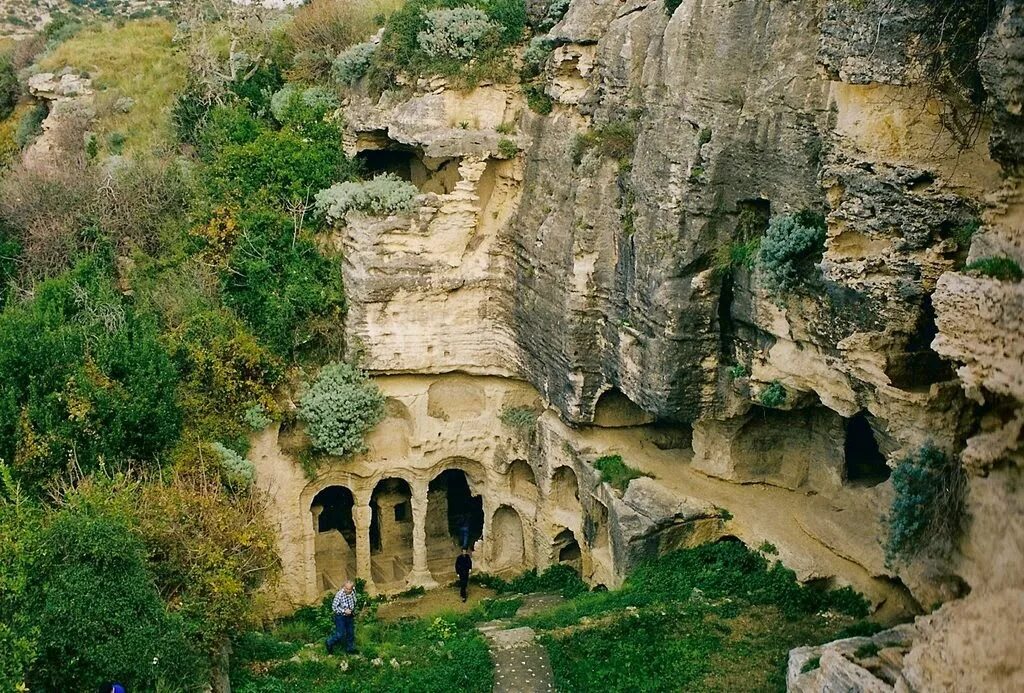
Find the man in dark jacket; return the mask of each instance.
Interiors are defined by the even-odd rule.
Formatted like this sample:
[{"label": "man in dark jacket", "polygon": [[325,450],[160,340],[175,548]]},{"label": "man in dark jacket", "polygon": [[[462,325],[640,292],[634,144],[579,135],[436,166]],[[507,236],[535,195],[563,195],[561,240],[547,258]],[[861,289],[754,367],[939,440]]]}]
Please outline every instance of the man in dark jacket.
[{"label": "man in dark jacket", "polygon": [[464,603],[467,599],[467,590],[469,577],[472,566],[472,561],[468,548],[463,548],[462,552],[457,558],[455,562],[455,571],[459,577],[460,595]]}]

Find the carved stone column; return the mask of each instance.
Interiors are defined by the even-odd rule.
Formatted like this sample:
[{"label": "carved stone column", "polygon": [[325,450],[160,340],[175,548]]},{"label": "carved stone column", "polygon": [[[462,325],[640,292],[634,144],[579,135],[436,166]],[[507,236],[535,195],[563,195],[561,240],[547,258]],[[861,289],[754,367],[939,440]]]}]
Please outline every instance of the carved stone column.
[{"label": "carved stone column", "polygon": [[372,579],[371,558],[370,529],[372,514],[372,508],[367,504],[353,506],[353,519],[356,530],[356,570],[357,576],[365,581],[367,592],[375,595],[376,589]]},{"label": "carved stone column", "polygon": [[323,506],[315,505],[310,508],[311,522],[311,532],[307,526],[305,541],[307,551],[308,561],[306,570],[307,594],[310,601],[314,601],[319,598],[321,591],[317,561],[317,540],[319,529],[319,517],[323,510]]},{"label": "carved stone column", "polygon": [[412,492],[411,500],[413,521],[413,565],[412,570],[408,577],[408,583],[412,586],[421,586],[425,588],[436,587],[438,583],[434,580],[429,570],[427,560],[426,533],[428,482],[418,481],[411,486]]}]

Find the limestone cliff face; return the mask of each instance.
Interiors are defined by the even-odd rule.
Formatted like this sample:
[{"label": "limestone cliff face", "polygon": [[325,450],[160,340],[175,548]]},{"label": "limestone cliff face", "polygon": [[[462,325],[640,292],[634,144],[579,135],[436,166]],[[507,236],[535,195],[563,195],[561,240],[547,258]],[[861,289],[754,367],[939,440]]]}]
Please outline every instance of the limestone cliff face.
[{"label": "limestone cliff face", "polygon": [[[346,148],[375,171],[400,171],[423,191],[416,214],[381,220],[352,215],[336,230],[351,307],[345,326],[349,345],[378,376],[463,374],[525,381],[544,407],[533,451],[520,453],[537,472],[543,496],[556,466],[570,466],[581,480],[579,527],[593,574],[612,583],[639,555],[666,542],[663,528],[708,520],[696,534],[730,533],[754,545],[769,540],[801,578],[854,584],[892,614],[960,597],[907,633],[905,680],[924,690],[988,680],[955,677],[960,659],[941,655],[953,624],[975,623],[1004,594],[1019,592],[1024,561],[1024,506],[1018,481],[1024,420],[1024,285],[964,274],[965,261],[1000,254],[1024,263],[1024,122],[1024,3],[1009,0],[982,31],[976,66],[988,110],[983,117],[963,117],[956,98],[939,92],[921,57],[933,5],[929,0],[684,0],[670,17],[661,0],[577,0],[548,35],[555,47],[543,71],[543,88],[554,104],[548,116],[531,112],[518,85],[484,85],[466,93],[426,80],[376,100],[356,88],[345,100]],[[880,518],[892,497],[887,466],[928,441],[962,460],[969,473],[971,525],[951,559],[927,556],[897,570],[883,564]],[[747,267],[716,268],[719,250],[772,216],[809,208],[825,215],[828,227],[819,280],[778,300]],[[635,482],[621,498],[602,485],[589,462],[614,451],[658,480]],[[786,392],[784,403],[770,411],[758,405],[760,394],[774,382]],[[628,134],[610,151],[600,141],[609,128]],[[839,649],[823,658],[856,679]],[[728,507],[735,517],[723,529],[709,506]],[[586,527],[611,527],[600,546]],[[537,556],[550,548],[542,530],[536,539]],[[818,673],[794,687],[825,685]],[[979,228],[965,246],[961,228]]]}]

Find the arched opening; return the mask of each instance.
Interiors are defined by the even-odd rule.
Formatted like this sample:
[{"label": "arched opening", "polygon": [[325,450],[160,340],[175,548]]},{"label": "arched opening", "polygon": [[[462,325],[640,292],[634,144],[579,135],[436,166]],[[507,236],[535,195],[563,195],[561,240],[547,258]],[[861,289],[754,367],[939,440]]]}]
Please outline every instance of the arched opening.
[{"label": "arched opening", "polygon": [[314,519],[314,526],[316,530],[315,547],[316,582],[318,592],[338,590],[345,580],[354,578],[356,574],[356,562],[355,551],[356,533],[353,518],[354,499],[351,490],[342,486],[329,486],[318,492],[312,501],[310,509]]},{"label": "arched opening", "polygon": [[521,517],[515,509],[507,505],[502,505],[494,514],[489,532],[489,545],[491,546],[492,564],[494,570],[518,569],[523,567],[525,562],[525,545],[523,525]]},{"label": "arched opening", "polygon": [[385,587],[391,583],[404,581],[412,566],[413,524],[411,505],[411,488],[405,480],[397,478],[382,479],[375,487],[370,502],[372,512],[370,525],[371,567],[374,582],[380,587]]},{"label": "arched opening", "polygon": [[556,469],[552,478],[550,495],[555,507],[562,509],[573,509],[579,507],[579,496],[578,481],[575,472],[567,466],[561,466]]},{"label": "arched opening", "polygon": [[571,530],[564,528],[554,539],[552,545],[554,558],[557,563],[564,564],[569,566],[578,573],[582,575],[582,556],[580,544]]},{"label": "arched opening", "polygon": [[449,469],[442,472],[429,483],[426,525],[426,540],[429,566],[432,573],[443,578],[439,581],[448,582],[455,556],[464,545],[471,549],[483,534],[484,518],[482,496],[472,494],[465,472],[459,469]]},{"label": "arched opening", "polygon": [[886,463],[885,457],[881,452],[870,424],[863,413],[859,413],[846,422],[844,450],[845,456],[845,478],[850,485],[874,486],[887,480],[890,475],[890,469]]},{"label": "arched opening", "polygon": [[534,472],[531,466],[525,460],[514,460],[510,466],[508,472],[511,494],[515,497],[536,503],[538,495],[538,489]]},{"label": "arched opening", "polygon": [[645,425],[654,421],[654,417],[643,410],[618,389],[613,387],[602,394],[595,405],[593,422],[595,426],[606,427],[625,427]]}]

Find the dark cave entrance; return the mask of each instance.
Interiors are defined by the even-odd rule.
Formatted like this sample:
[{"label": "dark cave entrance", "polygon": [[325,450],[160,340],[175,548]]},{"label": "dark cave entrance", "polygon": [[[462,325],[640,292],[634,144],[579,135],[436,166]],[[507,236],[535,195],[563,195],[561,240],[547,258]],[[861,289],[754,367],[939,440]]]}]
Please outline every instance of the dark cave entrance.
[{"label": "dark cave entrance", "polygon": [[935,312],[930,295],[923,299],[914,333],[908,341],[903,352],[891,357],[885,371],[893,386],[905,391],[916,392],[927,391],[932,384],[947,381],[954,378],[953,366],[931,349],[931,344],[938,332],[935,320]]},{"label": "dark cave entrance", "polygon": [[338,531],[351,546],[355,546],[356,532],[353,517],[354,498],[352,493],[349,489],[342,486],[330,486],[317,493],[312,502],[311,507],[318,507],[322,508],[318,517],[317,531],[321,533],[334,530]]},{"label": "dark cave entrance", "polygon": [[883,482],[889,478],[891,471],[886,462],[885,456],[881,452],[870,424],[863,413],[859,413],[847,421],[844,447],[845,459],[845,476],[848,484],[858,486],[874,486]]},{"label": "dark cave entrance", "polygon": [[457,469],[450,469],[441,473],[430,483],[428,491],[428,508],[438,496],[444,495],[446,510],[446,523],[448,536],[460,546],[472,548],[475,542],[480,539],[483,533],[484,518],[482,496],[472,494],[465,473]]},{"label": "dark cave entrance", "polygon": [[383,584],[403,581],[410,571],[412,562],[413,528],[411,508],[411,487],[405,480],[398,478],[386,478],[377,483],[373,491],[370,504],[372,513],[370,527],[371,568],[374,581]]},{"label": "dark cave entrance", "polygon": [[311,502],[310,510],[313,514],[315,531],[314,558],[316,573],[316,587],[318,591],[338,590],[345,580],[354,578],[356,571],[356,531],[353,519],[354,496],[350,490],[342,486],[329,486],[318,492]]},{"label": "dark cave entrance", "polygon": [[570,566],[577,573],[582,574],[582,554],[580,544],[571,529],[565,528],[554,539],[553,543],[554,555],[558,563]]},{"label": "dark cave entrance", "polygon": [[355,158],[360,164],[365,176],[371,178],[382,174],[389,173],[413,184],[423,193],[450,194],[461,179],[459,171],[460,158],[433,158],[424,156],[420,150],[393,142],[388,147],[373,149],[365,149],[357,153]]}]

